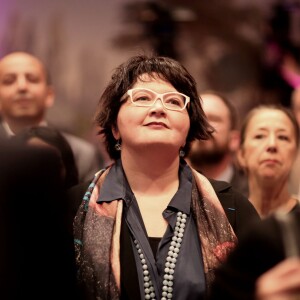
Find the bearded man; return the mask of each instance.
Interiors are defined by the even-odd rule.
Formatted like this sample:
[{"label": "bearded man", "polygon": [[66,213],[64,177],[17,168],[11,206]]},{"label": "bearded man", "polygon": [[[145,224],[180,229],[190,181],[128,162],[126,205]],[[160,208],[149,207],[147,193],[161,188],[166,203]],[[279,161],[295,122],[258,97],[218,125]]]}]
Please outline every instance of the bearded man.
[{"label": "bearded man", "polygon": [[208,91],[201,94],[202,107],[210,123],[214,128],[215,130],[211,139],[209,140],[196,140],[192,143],[190,152],[187,158],[188,163],[194,168],[202,173],[209,178],[224,181],[229,183],[243,194],[248,197],[248,189],[246,176],[240,168],[238,167],[235,155],[239,145],[239,132],[237,123],[237,113],[232,103],[222,95],[212,91]]}]

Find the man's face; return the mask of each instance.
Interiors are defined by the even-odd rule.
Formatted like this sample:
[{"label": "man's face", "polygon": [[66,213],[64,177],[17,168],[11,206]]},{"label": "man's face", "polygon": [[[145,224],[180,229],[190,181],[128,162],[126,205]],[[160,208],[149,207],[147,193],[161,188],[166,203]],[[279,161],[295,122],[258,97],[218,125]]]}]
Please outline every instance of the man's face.
[{"label": "man's face", "polygon": [[45,71],[40,61],[34,57],[25,53],[18,52],[9,55],[3,58],[0,62],[0,111],[3,118],[6,122],[20,121],[24,120],[33,124],[39,123],[43,120],[46,109],[52,105],[53,101],[53,96],[51,88],[49,87],[47,83]]},{"label": "man's face", "polygon": [[219,97],[215,95],[205,94],[201,96],[202,100],[202,106],[210,124],[215,128],[215,132],[213,134],[212,139],[203,141],[204,140],[195,140],[192,144],[190,154],[192,160],[196,160],[199,163],[203,162],[204,164],[217,163],[230,151],[231,127],[230,113],[227,107]]}]

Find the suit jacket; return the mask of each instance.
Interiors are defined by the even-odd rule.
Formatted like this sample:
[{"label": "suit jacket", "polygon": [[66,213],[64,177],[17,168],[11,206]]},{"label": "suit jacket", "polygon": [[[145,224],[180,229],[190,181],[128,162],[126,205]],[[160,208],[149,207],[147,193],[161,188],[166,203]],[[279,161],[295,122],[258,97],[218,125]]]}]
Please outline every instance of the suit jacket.
[{"label": "suit jacket", "polygon": [[[222,175],[224,176],[220,176],[224,179],[217,179],[222,181],[227,182],[237,191],[238,191],[242,194],[243,194],[247,199],[249,194],[248,185],[248,179],[246,174],[234,164],[230,165],[232,166],[228,166],[228,170],[232,168],[233,172],[232,177],[227,179],[223,178],[224,177],[228,177],[223,174]],[[197,171],[203,174],[203,173],[199,168]]]},{"label": "suit jacket", "polygon": [[[210,300],[228,299],[233,300],[255,300],[255,284],[258,277],[281,261],[286,257],[284,249],[283,236],[279,224],[272,215],[262,221],[256,222],[244,232],[239,241],[238,245],[233,252],[229,255],[227,260],[216,272],[216,279],[212,286]],[[290,212],[295,216],[296,224],[296,230],[300,231],[300,207],[299,204]],[[300,241],[296,239],[298,246],[300,250]]]},{"label": "suit jacket", "polygon": [[232,177],[229,183],[231,184],[233,188],[234,188],[240,192],[246,197],[248,197],[249,196],[248,181],[247,175],[241,170],[234,166],[234,172]]},{"label": "suit jacket", "polygon": [[74,156],[77,166],[79,174],[79,182],[83,182],[87,181],[92,180],[96,172],[98,172],[103,166],[103,162],[96,149],[93,145],[86,141],[76,136],[72,135],[68,133],[62,132],[62,133],[69,143],[73,151]]},{"label": "suit jacket", "polygon": [[254,207],[248,199],[240,192],[234,188],[227,182],[210,179],[210,181],[217,195],[229,221],[238,239],[242,236],[245,230],[252,225],[252,222],[259,222],[260,218],[257,212]]}]

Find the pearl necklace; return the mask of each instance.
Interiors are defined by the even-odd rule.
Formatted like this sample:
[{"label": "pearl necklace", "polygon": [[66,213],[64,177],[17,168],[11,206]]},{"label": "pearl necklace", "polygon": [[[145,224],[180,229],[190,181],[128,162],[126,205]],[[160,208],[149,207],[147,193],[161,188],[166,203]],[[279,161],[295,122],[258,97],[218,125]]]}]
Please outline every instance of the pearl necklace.
[{"label": "pearl necklace", "polygon": [[[171,242],[169,248],[168,254],[166,258],[164,273],[163,279],[162,294],[161,300],[172,299],[173,295],[173,283],[175,268],[181,245],[185,228],[186,223],[187,215],[181,212],[177,212],[177,219],[173,237]],[[142,266],[143,272],[144,285],[145,299],[156,299],[155,291],[151,280],[149,271],[147,263],[144,255],[141,248],[136,239],[135,238],[134,242],[136,249],[137,249]]]}]

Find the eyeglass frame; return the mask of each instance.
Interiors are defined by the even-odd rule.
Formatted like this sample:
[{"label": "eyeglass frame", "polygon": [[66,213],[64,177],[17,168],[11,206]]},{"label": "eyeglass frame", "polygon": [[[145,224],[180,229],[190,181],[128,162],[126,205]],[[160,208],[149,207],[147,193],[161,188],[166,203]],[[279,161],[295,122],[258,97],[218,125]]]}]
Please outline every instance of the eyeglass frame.
[{"label": "eyeglass frame", "polygon": [[[190,97],[182,93],[176,91],[163,93],[158,93],[150,89],[144,88],[134,88],[127,90],[127,92],[121,97],[121,101],[126,100],[124,99],[127,95],[129,97],[132,104],[138,107],[150,107],[154,105],[158,99],[160,99],[162,104],[165,109],[175,111],[182,111],[188,107],[188,104],[190,104]],[[133,101],[132,96],[132,92],[135,90],[145,90],[153,93],[157,96],[156,97],[152,104],[148,105],[140,105]],[[163,100],[163,96],[167,94],[170,94],[174,93],[183,96],[185,99],[185,104],[184,104],[183,108],[177,109],[167,108]]]}]

